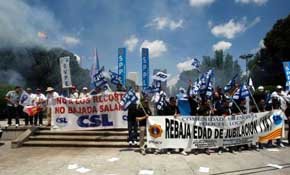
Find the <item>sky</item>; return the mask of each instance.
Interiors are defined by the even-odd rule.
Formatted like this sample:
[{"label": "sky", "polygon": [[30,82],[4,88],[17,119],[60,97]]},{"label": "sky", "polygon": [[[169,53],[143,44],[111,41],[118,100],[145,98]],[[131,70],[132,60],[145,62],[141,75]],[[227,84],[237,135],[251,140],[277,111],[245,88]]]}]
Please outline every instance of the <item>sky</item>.
[{"label": "sky", "polygon": [[[81,57],[81,66],[89,69],[93,61],[93,48],[97,48],[100,62],[107,69],[116,71],[117,59],[117,48],[127,47],[127,72],[137,72],[141,83],[141,55],[140,48],[145,47],[149,48],[150,62],[150,71],[156,68],[167,69],[170,76],[169,84],[173,84],[178,80],[178,76],[181,71],[191,69],[190,63],[192,58],[197,58],[201,60],[202,56],[212,56],[215,50],[222,50],[233,55],[236,60],[241,54],[254,53],[263,46],[263,39],[278,19],[285,18],[290,13],[290,0],[148,0],[144,1],[132,0],[15,0],[0,1],[0,47],[42,45],[48,47],[62,47]],[[240,61],[241,67],[245,69],[245,63]]]}]

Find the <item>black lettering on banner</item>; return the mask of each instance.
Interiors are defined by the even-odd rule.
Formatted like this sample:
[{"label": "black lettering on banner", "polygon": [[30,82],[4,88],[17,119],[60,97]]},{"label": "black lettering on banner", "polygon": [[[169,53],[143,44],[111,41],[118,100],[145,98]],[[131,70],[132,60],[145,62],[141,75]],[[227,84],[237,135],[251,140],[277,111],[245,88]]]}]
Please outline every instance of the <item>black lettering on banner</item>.
[{"label": "black lettering on banner", "polygon": [[165,134],[166,132],[165,137],[166,139],[170,137],[170,120],[166,118],[165,121]]},{"label": "black lettering on banner", "polygon": [[178,135],[179,131],[178,133],[179,126],[178,121],[174,120],[174,138],[179,138]]}]

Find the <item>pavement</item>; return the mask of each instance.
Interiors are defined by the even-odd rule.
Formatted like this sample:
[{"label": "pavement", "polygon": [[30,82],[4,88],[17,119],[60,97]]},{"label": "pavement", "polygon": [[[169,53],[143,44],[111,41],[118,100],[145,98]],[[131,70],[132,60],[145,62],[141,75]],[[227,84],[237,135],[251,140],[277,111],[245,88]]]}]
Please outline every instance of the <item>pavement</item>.
[{"label": "pavement", "polygon": [[[173,154],[169,155],[165,154],[156,155],[152,154],[142,155],[134,149],[98,148],[73,148],[51,147],[23,147],[15,149],[10,148],[10,141],[4,141],[4,145],[0,147],[0,174],[7,175],[57,175],[75,175],[79,174],[92,175],[136,175],[141,174],[148,175],[153,173],[155,175],[193,175],[197,174],[205,175],[209,174],[214,175],[244,175],[248,174],[267,175],[290,175],[290,147],[269,150],[264,149],[259,152],[254,150],[241,152],[236,154],[226,152],[220,155],[214,153],[210,155],[202,154],[196,155],[192,154],[185,156],[178,154]],[[265,166],[268,164],[280,165],[284,167],[281,169]],[[201,170],[210,171],[207,173],[199,172]]]}]

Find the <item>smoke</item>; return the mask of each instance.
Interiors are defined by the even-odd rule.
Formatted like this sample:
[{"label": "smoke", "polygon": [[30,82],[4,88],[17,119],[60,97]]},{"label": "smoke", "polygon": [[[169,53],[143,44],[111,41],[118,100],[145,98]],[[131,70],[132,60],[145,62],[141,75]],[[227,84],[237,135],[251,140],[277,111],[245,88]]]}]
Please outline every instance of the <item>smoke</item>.
[{"label": "smoke", "polygon": [[43,7],[39,6],[32,6],[24,1],[14,0],[10,0],[6,1],[0,1],[0,42],[0,48],[23,47],[45,46],[46,47],[59,47],[65,45],[63,38],[67,35],[61,32],[61,25],[56,19],[53,14]]},{"label": "smoke", "polygon": [[24,87],[26,83],[25,82],[24,78],[21,75],[21,74],[13,70],[8,70],[4,71],[0,71],[0,83],[3,84],[7,84],[7,83],[11,85],[17,85],[22,86]]}]

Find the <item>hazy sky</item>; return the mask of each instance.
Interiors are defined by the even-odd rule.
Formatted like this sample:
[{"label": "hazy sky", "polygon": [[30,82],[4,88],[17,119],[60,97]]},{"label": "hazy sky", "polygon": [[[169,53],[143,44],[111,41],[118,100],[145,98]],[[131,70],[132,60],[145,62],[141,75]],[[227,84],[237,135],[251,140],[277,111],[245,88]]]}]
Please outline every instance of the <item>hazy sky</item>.
[{"label": "hazy sky", "polygon": [[[151,70],[155,68],[167,68],[172,78],[176,80],[176,76],[181,70],[190,69],[189,59],[195,57],[200,59],[204,55],[213,55],[214,49],[222,49],[232,54],[235,58],[244,53],[254,52],[263,45],[263,39],[265,35],[272,27],[276,20],[287,16],[290,11],[290,0],[147,0],[143,1],[139,0],[29,0],[25,1],[15,0],[4,1],[0,2],[0,47],[12,45],[27,45],[40,44],[52,47],[61,46],[82,57],[82,67],[89,68],[92,62],[92,51],[95,46],[98,50],[100,62],[107,69],[115,69],[117,62],[117,47],[127,47],[127,72],[134,71],[139,72],[139,80],[141,67],[140,47],[149,47]],[[241,62],[242,68],[245,64]]]}]

